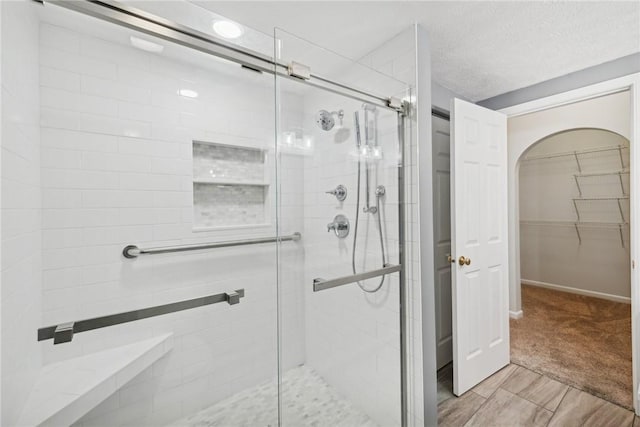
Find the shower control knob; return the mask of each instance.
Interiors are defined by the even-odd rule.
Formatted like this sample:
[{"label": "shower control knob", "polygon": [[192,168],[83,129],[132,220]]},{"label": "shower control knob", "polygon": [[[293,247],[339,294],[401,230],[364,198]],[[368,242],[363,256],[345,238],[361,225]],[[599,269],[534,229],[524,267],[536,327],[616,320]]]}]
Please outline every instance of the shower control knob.
[{"label": "shower control knob", "polygon": [[343,201],[346,199],[347,195],[347,190],[345,186],[341,184],[334,189],[328,191],[325,193],[334,195],[338,201]]},{"label": "shower control knob", "polygon": [[341,214],[337,214],[334,218],[333,222],[327,224],[327,231],[329,232],[333,230],[335,234],[338,238],[343,239],[347,237],[349,233],[350,228],[350,224],[348,218]]}]

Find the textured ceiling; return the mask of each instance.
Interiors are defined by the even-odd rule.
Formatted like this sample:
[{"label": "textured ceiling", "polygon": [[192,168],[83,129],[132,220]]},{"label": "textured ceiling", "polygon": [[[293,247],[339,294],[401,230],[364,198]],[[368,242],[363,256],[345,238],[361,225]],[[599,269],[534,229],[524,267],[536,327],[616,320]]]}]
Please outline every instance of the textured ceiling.
[{"label": "textured ceiling", "polygon": [[440,84],[473,101],[481,100],[605,62],[640,51],[640,2],[535,2],[531,1],[515,2],[339,2],[299,1],[293,2],[193,1],[199,5],[265,33],[272,34],[274,27],[279,27],[351,58],[361,57],[414,22],[419,22],[428,30],[431,40],[433,78]]}]

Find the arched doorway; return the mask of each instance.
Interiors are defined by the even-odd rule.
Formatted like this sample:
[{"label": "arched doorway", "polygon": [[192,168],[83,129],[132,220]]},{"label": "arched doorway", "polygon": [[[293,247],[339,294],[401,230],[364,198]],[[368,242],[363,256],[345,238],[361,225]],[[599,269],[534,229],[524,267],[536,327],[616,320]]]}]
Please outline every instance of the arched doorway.
[{"label": "arched doorway", "polygon": [[629,224],[630,220],[629,140],[617,132],[596,128],[573,128],[552,133],[531,144],[520,157],[517,166],[518,185],[519,239],[521,290],[524,318],[512,322],[512,361],[535,371],[543,373],[628,408],[633,407],[631,374],[632,370],[631,339]]}]

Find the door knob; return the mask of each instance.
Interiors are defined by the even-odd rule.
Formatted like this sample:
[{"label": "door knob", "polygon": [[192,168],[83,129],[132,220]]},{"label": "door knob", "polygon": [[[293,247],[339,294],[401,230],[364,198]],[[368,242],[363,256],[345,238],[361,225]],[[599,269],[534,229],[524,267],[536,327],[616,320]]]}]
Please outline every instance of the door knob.
[{"label": "door knob", "polygon": [[471,264],[471,259],[463,256],[461,256],[458,261],[458,262],[460,266],[469,265]]},{"label": "door knob", "polygon": [[450,263],[455,263],[455,258],[450,254],[448,254],[447,257],[447,261]]}]

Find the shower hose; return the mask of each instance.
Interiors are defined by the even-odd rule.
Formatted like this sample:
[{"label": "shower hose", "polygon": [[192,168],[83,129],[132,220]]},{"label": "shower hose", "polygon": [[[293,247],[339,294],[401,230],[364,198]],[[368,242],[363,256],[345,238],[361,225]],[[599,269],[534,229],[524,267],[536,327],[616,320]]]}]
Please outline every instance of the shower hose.
[{"label": "shower hose", "polygon": [[[352,257],[352,269],[354,274],[357,274],[355,261],[357,242],[360,205],[361,170],[361,162],[358,158],[357,186],[356,209]],[[386,264],[386,256],[382,231],[381,218],[382,213],[380,203],[380,196],[376,195],[376,212],[378,227],[378,232],[380,239],[380,243],[383,268]],[[366,288],[360,281],[356,282],[363,291],[369,293],[375,293],[381,288],[384,283],[386,275],[383,275],[380,280],[379,284],[375,287],[371,289]]]}]

